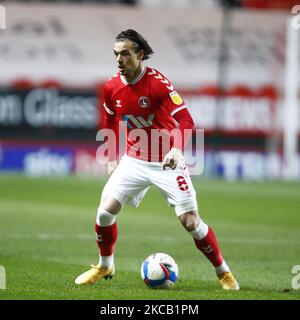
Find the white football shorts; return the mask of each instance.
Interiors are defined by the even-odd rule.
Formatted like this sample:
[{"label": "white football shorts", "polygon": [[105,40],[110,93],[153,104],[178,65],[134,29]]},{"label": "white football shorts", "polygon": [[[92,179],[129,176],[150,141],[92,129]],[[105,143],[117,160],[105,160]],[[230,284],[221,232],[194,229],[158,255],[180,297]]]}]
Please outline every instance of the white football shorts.
[{"label": "white football shorts", "polygon": [[167,169],[163,171],[162,163],[155,162],[149,162],[137,159],[124,155],[121,160],[118,166],[112,174],[106,184],[102,193],[102,197],[111,196],[119,201],[122,206],[127,203],[137,207],[147,192],[151,185],[155,185],[161,192],[165,198],[169,206],[174,206],[177,216],[190,211],[198,210],[196,195],[187,167],[183,158],[179,162],[175,170]]}]

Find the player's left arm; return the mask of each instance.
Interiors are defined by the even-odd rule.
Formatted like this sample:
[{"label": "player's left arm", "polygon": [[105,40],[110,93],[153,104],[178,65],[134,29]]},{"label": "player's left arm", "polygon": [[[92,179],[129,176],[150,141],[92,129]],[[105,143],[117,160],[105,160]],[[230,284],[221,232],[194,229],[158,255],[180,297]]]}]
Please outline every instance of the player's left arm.
[{"label": "player's left arm", "polygon": [[173,130],[174,136],[174,142],[172,147],[170,151],[165,156],[163,163],[163,169],[168,167],[174,170],[177,166],[178,162],[182,156],[182,153],[191,136],[194,126],[194,122],[189,112],[185,103],[178,93],[174,90],[171,91],[170,88],[174,89],[171,83],[169,86],[162,86],[163,104],[167,109],[171,116],[176,120],[178,124],[178,128]]},{"label": "player's left arm", "polygon": [[192,133],[192,129],[194,128],[194,123],[192,118],[187,108],[183,108],[172,116],[178,122],[178,128],[175,129],[174,142],[173,146],[169,152],[165,156],[163,163],[163,169],[169,166],[172,170],[176,169],[178,162],[182,156],[182,153],[186,144],[187,144],[190,138]]}]

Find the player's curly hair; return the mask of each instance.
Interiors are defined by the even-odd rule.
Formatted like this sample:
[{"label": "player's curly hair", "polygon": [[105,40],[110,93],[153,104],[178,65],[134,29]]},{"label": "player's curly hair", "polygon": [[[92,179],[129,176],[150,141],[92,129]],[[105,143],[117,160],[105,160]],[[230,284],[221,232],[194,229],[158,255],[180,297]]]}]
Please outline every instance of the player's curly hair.
[{"label": "player's curly hair", "polygon": [[144,37],[134,30],[132,29],[127,29],[127,30],[120,32],[116,37],[116,42],[120,41],[131,40],[135,45],[135,52],[138,52],[143,49],[144,55],[142,60],[146,60],[150,58],[150,57],[154,52]]}]

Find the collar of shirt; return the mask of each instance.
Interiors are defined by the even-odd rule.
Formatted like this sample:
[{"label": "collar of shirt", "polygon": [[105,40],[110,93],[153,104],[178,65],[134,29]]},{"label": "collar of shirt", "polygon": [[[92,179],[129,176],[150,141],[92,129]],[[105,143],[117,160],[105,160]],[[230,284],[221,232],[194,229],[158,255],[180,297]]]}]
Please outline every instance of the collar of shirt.
[{"label": "collar of shirt", "polygon": [[132,85],[136,84],[139,80],[141,80],[144,75],[146,71],[146,67],[143,66],[142,70],[139,74],[133,81],[129,82],[128,83],[124,76],[120,75],[121,81],[126,85],[130,84]]}]

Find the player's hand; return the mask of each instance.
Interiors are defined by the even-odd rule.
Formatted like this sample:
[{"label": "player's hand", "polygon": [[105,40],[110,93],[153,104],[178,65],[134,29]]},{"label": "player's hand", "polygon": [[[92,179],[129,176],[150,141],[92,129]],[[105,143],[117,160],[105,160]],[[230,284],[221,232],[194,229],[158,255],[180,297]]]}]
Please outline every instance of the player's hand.
[{"label": "player's hand", "polygon": [[182,153],[180,149],[176,148],[173,148],[165,155],[164,160],[162,164],[163,166],[163,170],[164,170],[168,167],[173,170],[176,169],[178,163],[182,156]]},{"label": "player's hand", "polygon": [[108,172],[109,177],[114,171],[117,167],[118,165],[116,160],[112,161],[108,161],[108,162],[107,168]]}]

